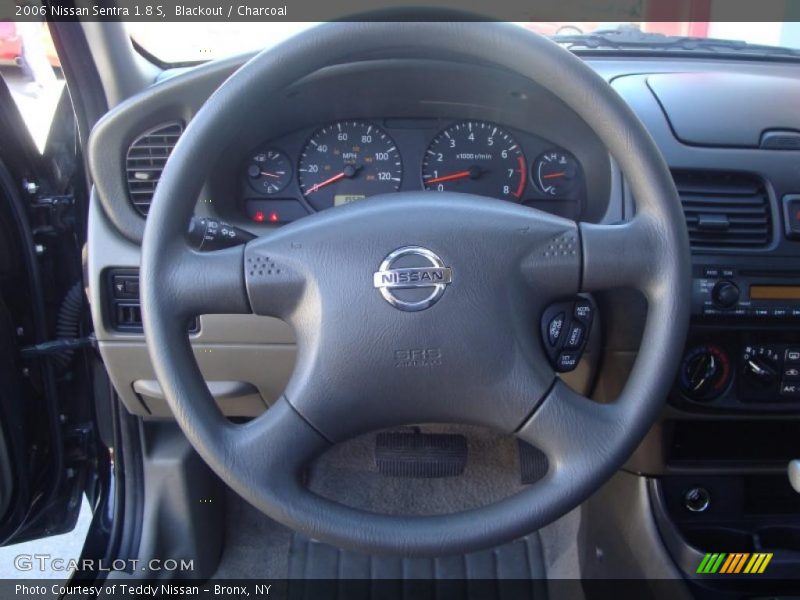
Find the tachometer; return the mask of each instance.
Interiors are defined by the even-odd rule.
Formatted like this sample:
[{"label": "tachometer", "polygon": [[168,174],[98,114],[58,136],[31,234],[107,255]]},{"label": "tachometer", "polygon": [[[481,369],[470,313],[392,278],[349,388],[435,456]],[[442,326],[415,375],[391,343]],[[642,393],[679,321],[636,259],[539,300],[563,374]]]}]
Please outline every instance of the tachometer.
[{"label": "tachometer", "polygon": [[454,124],[437,135],[430,144],[423,159],[422,170],[423,184],[426,190],[462,192],[517,201],[522,198],[527,176],[526,161],[519,143],[508,133],[493,123],[479,121],[467,121]]},{"label": "tachometer", "polygon": [[315,132],[302,151],[298,167],[299,185],[305,197],[315,209],[320,210],[363,199],[370,196],[399,190],[402,178],[402,161],[395,144],[389,135],[377,126],[367,122],[349,121],[335,123],[324,127]]}]

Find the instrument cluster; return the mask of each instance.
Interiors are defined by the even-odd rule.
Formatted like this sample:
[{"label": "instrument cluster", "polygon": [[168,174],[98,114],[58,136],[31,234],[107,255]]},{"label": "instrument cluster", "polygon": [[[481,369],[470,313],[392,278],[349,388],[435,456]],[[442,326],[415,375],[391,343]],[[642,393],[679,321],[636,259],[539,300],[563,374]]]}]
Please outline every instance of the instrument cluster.
[{"label": "instrument cluster", "polygon": [[241,189],[242,207],[247,217],[255,222],[279,224],[288,223],[311,213],[362,200],[375,195],[408,190],[446,191],[468,193],[526,204],[570,218],[579,218],[586,194],[582,165],[570,152],[534,135],[482,120],[404,119],[338,121],[311,130],[294,133],[261,145],[248,154],[241,168]]}]

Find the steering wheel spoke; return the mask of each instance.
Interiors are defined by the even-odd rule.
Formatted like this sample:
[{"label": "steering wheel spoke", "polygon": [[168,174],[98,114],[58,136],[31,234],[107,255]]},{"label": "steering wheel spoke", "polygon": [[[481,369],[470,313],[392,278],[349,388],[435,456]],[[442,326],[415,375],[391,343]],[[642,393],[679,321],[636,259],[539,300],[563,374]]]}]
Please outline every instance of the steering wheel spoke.
[{"label": "steering wheel spoke", "polygon": [[227,424],[225,438],[230,446],[238,449],[229,455],[229,459],[237,464],[228,466],[232,472],[243,466],[256,477],[266,480],[285,480],[296,484],[295,493],[302,488],[300,482],[303,471],[312,460],[330,447],[330,443],[305,420],[289,403],[284,397],[282,397],[266,411],[255,419],[242,424]]},{"label": "steering wheel spoke", "polygon": [[580,237],[577,225],[571,221],[555,218],[540,211],[531,210],[529,217],[531,222],[530,226],[521,226],[516,234],[521,237],[528,236],[535,240],[530,251],[523,255],[520,266],[523,280],[527,283],[529,292],[527,302],[532,303],[538,307],[542,307],[556,299],[571,296],[577,293],[580,281],[581,255]]},{"label": "steering wheel spoke", "polygon": [[168,295],[176,317],[189,318],[203,314],[245,314],[251,312],[250,305],[245,285],[243,265],[244,255],[244,247],[240,246],[209,252],[199,252],[182,246],[176,250],[169,269],[155,275],[158,281],[157,290],[160,296]]},{"label": "steering wheel spoke", "polygon": [[620,288],[631,288],[645,291],[657,279],[659,271],[664,268],[664,260],[669,260],[671,254],[662,252],[663,244],[663,231],[652,218],[640,215],[630,221],[620,224],[604,225],[581,222],[580,227],[583,264],[581,291],[588,292]]},{"label": "steering wheel spoke", "polygon": [[625,413],[619,403],[599,404],[577,393],[559,379],[531,417],[517,432],[517,436],[541,450],[548,458],[551,477],[564,481],[579,480],[576,473],[593,472],[600,481],[606,478],[605,465],[611,464],[612,455],[618,451],[618,442],[626,433]]}]

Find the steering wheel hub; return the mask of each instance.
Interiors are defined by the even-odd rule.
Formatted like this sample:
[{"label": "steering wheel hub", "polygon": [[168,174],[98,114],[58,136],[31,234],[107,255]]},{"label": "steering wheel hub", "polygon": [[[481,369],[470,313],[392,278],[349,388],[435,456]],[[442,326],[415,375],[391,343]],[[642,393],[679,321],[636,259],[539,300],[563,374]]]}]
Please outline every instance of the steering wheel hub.
[{"label": "steering wheel hub", "polygon": [[406,246],[393,251],[383,260],[373,279],[373,284],[388,303],[402,311],[415,312],[428,308],[437,302],[443,295],[447,285],[452,282],[452,270],[444,264],[441,258],[428,249],[417,246]]}]

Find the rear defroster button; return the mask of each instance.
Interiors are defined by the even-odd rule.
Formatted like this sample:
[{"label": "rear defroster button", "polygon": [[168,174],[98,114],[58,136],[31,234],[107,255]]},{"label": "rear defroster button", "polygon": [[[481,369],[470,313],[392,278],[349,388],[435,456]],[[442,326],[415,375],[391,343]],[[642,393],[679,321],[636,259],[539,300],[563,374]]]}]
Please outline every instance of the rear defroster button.
[{"label": "rear defroster button", "polygon": [[784,367],[782,381],[800,381],[800,365],[795,366],[788,366]]}]

